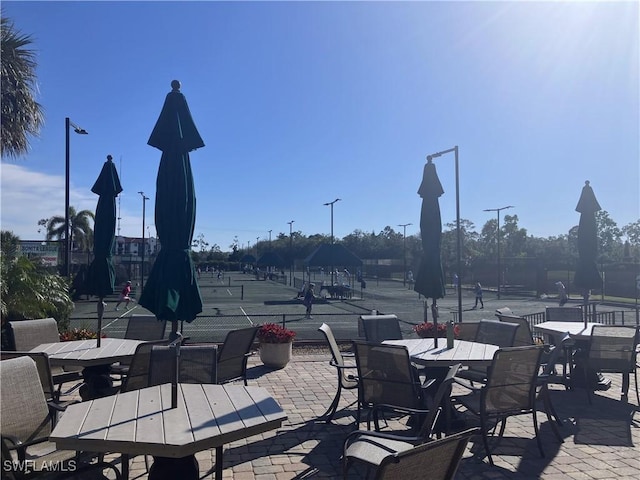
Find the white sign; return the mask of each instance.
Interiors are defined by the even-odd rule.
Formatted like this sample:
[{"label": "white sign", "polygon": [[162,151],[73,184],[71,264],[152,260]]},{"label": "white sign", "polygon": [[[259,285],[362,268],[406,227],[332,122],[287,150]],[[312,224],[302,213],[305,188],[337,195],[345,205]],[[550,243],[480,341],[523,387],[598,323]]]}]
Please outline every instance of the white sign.
[{"label": "white sign", "polygon": [[20,249],[21,254],[30,258],[38,257],[47,266],[57,266],[58,262],[58,253],[59,245],[56,243],[51,243],[32,241],[21,241],[19,251]]}]

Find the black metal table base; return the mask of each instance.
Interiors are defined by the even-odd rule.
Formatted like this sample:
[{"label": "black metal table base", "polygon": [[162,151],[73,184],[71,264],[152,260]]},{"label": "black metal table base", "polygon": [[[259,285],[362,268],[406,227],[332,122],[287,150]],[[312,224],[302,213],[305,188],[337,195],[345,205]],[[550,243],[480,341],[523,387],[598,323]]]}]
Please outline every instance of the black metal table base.
[{"label": "black metal table base", "polygon": [[177,479],[184,480],[199,480],[199,466],[194,454],[181,458],[154,457],[154,461],[149,471],[149,480],[173,480]]}]

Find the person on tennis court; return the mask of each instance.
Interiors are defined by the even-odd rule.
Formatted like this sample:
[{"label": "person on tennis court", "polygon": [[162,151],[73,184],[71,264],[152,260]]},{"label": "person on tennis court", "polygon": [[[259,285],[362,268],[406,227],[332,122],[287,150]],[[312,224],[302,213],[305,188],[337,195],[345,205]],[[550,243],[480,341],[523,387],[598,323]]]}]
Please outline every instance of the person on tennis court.
[{"label": "person on tennis court", "polygon": [[315,283],[310,283],[304,296],[303,303],[306,308],[306,318],[308,319],[312,318],[311,313],[313,302],[315,298],[314,291]]}]

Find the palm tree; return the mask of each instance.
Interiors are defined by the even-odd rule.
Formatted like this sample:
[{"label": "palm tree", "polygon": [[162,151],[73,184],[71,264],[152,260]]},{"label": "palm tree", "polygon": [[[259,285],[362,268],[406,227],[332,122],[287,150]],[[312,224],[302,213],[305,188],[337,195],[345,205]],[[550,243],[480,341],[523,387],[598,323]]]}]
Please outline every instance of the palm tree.
[{"label": "palm tree", "polygon": [[37,93],[35,52],[27,47],[33,44],[31,36],[22,34],[16,30],[12,21],[3,16],[1,19],[0,50],[1,117],[0,122],[2,156],[17,157],[26,153],[29,149],[29,136],[38,136],[44,121],[44,117],[42,107],[35,99]]},{"label": "palm tree", "polygon": [[[93,230],[89,220],[95,221],[94,213],[88,210],[83,210],[77,213],[74,207],[69,206],[69,221],[71,246],[84,251],[89,251],[93,244]],[[47,229],[46,240],[61,240],[65,238],[65,216],[52,216],[47,223]]]}]

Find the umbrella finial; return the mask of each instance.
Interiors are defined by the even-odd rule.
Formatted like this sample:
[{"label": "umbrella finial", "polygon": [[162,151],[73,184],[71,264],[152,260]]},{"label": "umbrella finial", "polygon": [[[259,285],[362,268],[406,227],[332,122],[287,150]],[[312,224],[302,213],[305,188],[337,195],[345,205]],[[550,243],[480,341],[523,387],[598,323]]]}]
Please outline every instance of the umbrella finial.
[{"label": "umbrella finial", "polygon": [[585,181],[585,186],[589,186],[590,185],[590,181],[588,180]]},{"label": "umbrella finial", "polygon": [[107,155],[107,161],[112,161],[112,157],[113,158],[111,155]]},{"label": "umbrella finial", "polygon": [[434,158],[430,155],[428,156],[427,157],[427,162],[428,164],[432,164],[432,159]]},{"label": "umbrella finial", "polygon": [[176,80],[172,80],[171,85],[173,91],[179,91],[181,87],[181,85],[180,81]]}]

